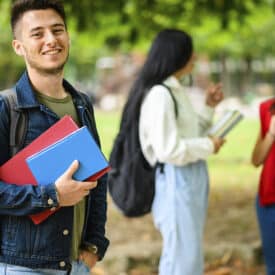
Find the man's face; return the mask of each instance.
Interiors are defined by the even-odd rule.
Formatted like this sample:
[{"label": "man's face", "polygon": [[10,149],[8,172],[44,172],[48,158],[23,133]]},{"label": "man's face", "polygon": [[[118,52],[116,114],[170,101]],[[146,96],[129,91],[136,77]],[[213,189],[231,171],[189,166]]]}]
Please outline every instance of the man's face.
[{"label": "man's face", "polygon": [[55,74],[63,71],[63,68],[67,60],[69,52],[69,37],[63,20],[55,10],[51,9],[47,9],[45,10],[34,10],[24,13],[21,19],[17,23],[15,29],[15,40],[13,40],[13,46],[16,53],[24,58],[28,71],[34,70],[43,74]]}]

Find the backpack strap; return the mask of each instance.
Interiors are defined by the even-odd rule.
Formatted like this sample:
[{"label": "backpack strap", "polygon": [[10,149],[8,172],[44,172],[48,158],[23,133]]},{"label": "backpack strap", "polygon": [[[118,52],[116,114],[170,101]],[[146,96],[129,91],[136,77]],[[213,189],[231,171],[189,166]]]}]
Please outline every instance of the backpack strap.
[{"label": "backpack strap", "polygon": [[[170,87],[162,83],[161,85],[165,87],[169,92],[170,95],[172,99],[174,104],[175,113],[176,119],[178,116],[178,106],[174,95]],[[156,167],[160,167],[160,173],[163,174],[164,172],[164,163],[158,162],[156,163]]]},{"label": "backpack strap", "polygon": [[79,91],[78,93],[85,108],[90,121],[90,122],[92,129],[92,134],[96,141],[99,146],[101,147],[100,141],[96,126],[95,118],[94,114],[93,107],[91,107],[92,103],[88,101],[88,99],[86,95]]},{"label": "backpack strap", "polygon": [[2,91],[1,94],[8,108],[8,110],[10,117],[10,124],[9,143],[11,156],[13,156],[22,148],[26,134],[27,130],[27,113],[22,111],[17,108],[17,95],[14,89],[13,88]]},{"label": "backpack strap", "polygon": [[178,116],[178,108],[176,100],[174,95],[170,87],[165,84],[162,83],[161,85],[163,86],[168,90],[171,97],[173,101],[174,105],[175,113],[177,119]]}]

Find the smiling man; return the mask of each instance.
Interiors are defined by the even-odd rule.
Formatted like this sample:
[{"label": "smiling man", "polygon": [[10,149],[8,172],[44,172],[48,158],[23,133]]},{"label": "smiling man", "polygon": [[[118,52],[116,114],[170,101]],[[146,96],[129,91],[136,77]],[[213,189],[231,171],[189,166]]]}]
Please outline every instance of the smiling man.
[{"label": "smiling man", "polygon": [[[98,182],[82,182],[74,180],[72,176],[78,168],[78,164],[76,160],[55,182],[49,182],[46,187],[27,185],[8,184],[0,179],[0,274],[12,275],[25,274],[41,275],[88,274],[98,260],[102,259],[108,246],[109,242],[105,235],[106,211],[106,177],[101,178]],[[91,102],[88,97],[74,89],[64,78],[64,67],[69,55],[70,41],[67,29],[64,8],[60,1],[54,0],[16,0],[13,5],[11,12],[11,24],[14,38],[12,43],[15,53],[24,59],[27,68],[13,89],[17,96],[19,110],[26,113],[28,118],[27,129],[23,144],[23,148],[65,115],[70,115],[79,126],[86,125],[99,144]],[[12,157],[11,148],[9,144],[10,122],[8,107],[0,93],[0,166]],[[38,225],[33,224],[28,215],[39,213],[47,209],[54,209],[58,207],[62,207],[45,221]]]}]

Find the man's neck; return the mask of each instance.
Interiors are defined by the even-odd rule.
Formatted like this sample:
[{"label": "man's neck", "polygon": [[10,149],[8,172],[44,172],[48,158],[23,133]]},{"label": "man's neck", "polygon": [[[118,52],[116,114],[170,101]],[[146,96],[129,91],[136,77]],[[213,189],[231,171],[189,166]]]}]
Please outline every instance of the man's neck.
[{"label": "man's neck", "polygon": [[32,85],[35,90],[41,93],[51,97],[58,98],[63,98],[67,96],[63,86],[63,71],[59,73],[53,74],[42,74],[38,72],[28,70],[28,74]]}]

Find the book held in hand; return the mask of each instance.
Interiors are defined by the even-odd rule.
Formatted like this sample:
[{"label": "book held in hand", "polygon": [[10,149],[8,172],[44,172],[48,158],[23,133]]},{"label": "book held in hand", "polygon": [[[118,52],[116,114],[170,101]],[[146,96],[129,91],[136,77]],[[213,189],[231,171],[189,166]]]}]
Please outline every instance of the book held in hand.
[{"label": "book held in hand", "polygon": [[[78,160],[79,164],[78,170],[74,173],[73,178],[76,180],[83,181],[89,178],[89,180],[97,180],[100,171],[103,174],[107,172],[110,168],[106,159],[86,126],[83,126],[57,142],[31,156],[26,159],[28,165],[38,184],[41,185],[45,185],[53,182],[67,170],[74,160]],[[95,178],[92,177],[96,174]]]},{"label": "book held in hand", "polygon": [[[70,116],[66,115],[58,121],[34,140],[30,144],[20,151],[0,167],[0,180],[10,184],[23,185],[29,184],[37,186],[38,182],[32,173],[26,161],[27,158],[55,143],[74,132],[78,130],[79,128]],[[39,224],[49,217],[49,216],[54,214],[57,210],[53,211],[48,209],[40,213],[31,215],[30,216],[31,220],[36,224]],[[109,168],[107,168],[97,172],[87,179],[89,181],[94,181],[98,179],[107,172]]]},{"label": "book held in hand", "polygon": [[237,110],[229,110],[231,111],[227,111],[224,116],[219,119],[210,129],[208,132],[208,135],[211,136],[223,138],[243,119],[243,114],[242,114]]},{"label": "book held in hand", "polygon": [[[80,128],[77,125],[69,115],[66,115],[58,121],[53,125],[34,140],[30,144],[20,151],[0,167],[0,176],[1,180],[5,182],[10,184],[23,185],[29,184],[33,185],[37,185],[37,182],[30,170],[26,162],[26,158],[30,156],[57,141],[63,138],[67,135]],[[40,213],[34,214],[29,216],[34,224],[39,224],[49,217],[49,216],[54,214],[57,210],[53,211],[48,209]]]}]

